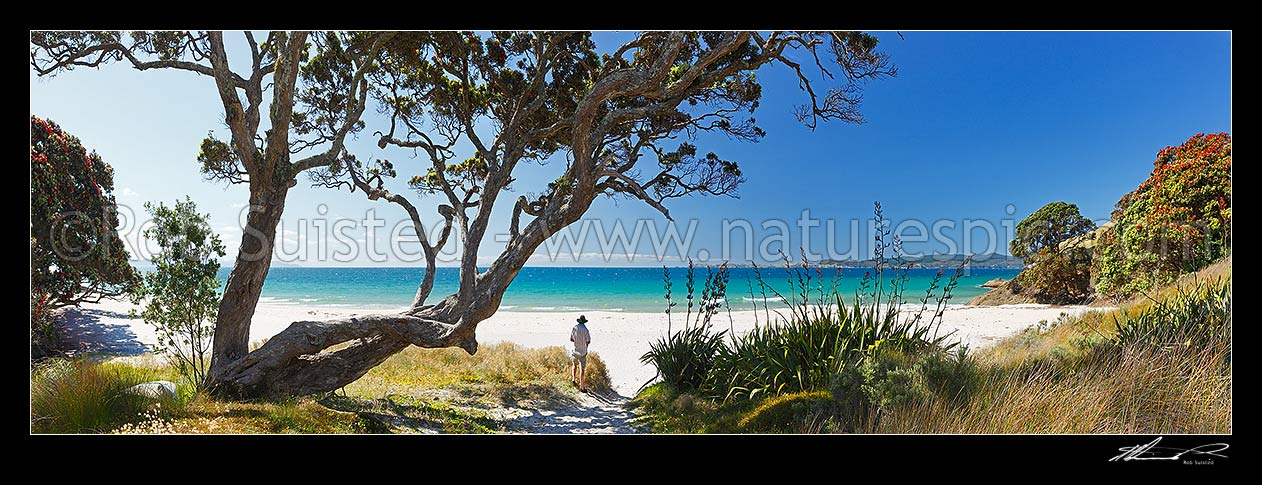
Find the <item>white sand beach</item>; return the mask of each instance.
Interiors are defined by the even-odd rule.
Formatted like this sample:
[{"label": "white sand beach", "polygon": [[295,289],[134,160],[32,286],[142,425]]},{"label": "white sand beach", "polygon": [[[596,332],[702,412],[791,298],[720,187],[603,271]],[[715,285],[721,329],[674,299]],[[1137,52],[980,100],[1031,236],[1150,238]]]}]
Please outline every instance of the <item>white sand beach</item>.
[{"label": "white sand beach", "polygon": [[[608,365],[615,390],[624,396],[631,396],[655,374],[652,367],[640,363],[639,359],[649,348],[649,343],[667,331],[667,319],[665,313],[633,313],[593,311],[585,313],[592,336],[591,351],[597,353]],[[1098,307],[1023,304],[986,307],[951,306],[944,312],[942,332],[954,330],[961,341],[976,349],[1020,331],[1043,320],[1055,321],[1062,312],[1074,315],[1093,310],[1106,310]],[[152,327],[140,320],[127,318],[128,311],[135,307],[127,302],[108,300],[98,304],[85,304],[68,323],[68,337],[79,343],[79,349],[90,352],[141,353],[157,340]],[[529,347],[542,347],[568,344],[569,331],[579,313],[527,312],[501,311],[479,325],[477,333],[482,344],[506,341]],[[358,314],[379,313],[384,311],[333,307],[310,307],[260,302],[251,329],[251,341],[261,340],[276,334],[294,321],[327,319]],[[732,311],[732,327],[736,333],[746,332],[755,325],[754,311]],[[715,317],[716,328],[727,328],[729,324],[726,312]],[[682,315],[678,313],[672,318],[676,326],[682,324]],[[765,322],[760,312],[759,319]]]}]

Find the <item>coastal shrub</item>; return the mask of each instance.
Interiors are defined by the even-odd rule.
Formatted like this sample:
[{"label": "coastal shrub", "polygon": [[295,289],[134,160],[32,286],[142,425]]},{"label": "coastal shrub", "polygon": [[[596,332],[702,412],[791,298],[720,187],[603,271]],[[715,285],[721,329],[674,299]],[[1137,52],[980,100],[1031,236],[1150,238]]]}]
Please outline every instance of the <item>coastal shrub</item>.
[{"label": "coastal shrub", "polygon": [[119,223],[113,191],[113,170],[97,153],[88,151],[77,137],[68,134],[55,122],[31,116],[30,147],[30,299],[32,351],[36,356],[44,355],[55,341],[50,311],[97,298],[124,295],[136,281],[136,271],[127,263],[128,253],[117,233]]},{"label": "coastal shrub", "polygon": [[1016,277],[1040,302],[1058,304],[1078,303],[1090,297],[1093,292],[1091,283],[1092,252],[1086,248],[1071,247],[1058,251],[1045,248],[1032,257],[1027,258],[1027,267]]},{"label": "coastal shrub", "polygon": [[[672,301],[671,282],[668,268],[664,268],[664,287],[666,291],[668,326],[667,334],[650,344],[650,350],[641,356],[641,362],[653,365],[662,381],[678,390],[692,390],[701,389],[709,377],[713,366],[724,348],[725,331],[712,332],[712,318],[723,305],[726,297],[726,288],[730,274],[725,264],[719,266],[717,273],[706,267],[707,274],[702,283],[700,295],[696,295],[696,276],[694,264],[690,259],[685,278],[687,312],[684,319],[684,329],[675,332],[671,327],[671,312],[676,303]],[[694,305],[698,312],[693,316]]]},{"label": "coastal shrub", "polygon": [[1118,223],[1110,231],[1094,264],[1097,292],[1111,297],[1121,298],[1152,289],[1174,280],[1180,274],[1199,269],[1231,253],[1231,136],[1225,133],[1195,135],[1180,145],[1167,147],[1158,152],[1150,177],[1117,202],[1112,218]]},{"label": "coastal shrub", "polygon": [[199,388],[205,382],[214,328],[214,320],[220,300],[218,271],[220,266],[218,259],[226,253],[218,235],[214,233],[208,221],[209,215],[198,214],[195,203],[187,197],[183,201],[177,200],[173,207],[145,202],[145,209],[151,214],[153,225],[143,232],[146,238],[157,243],[160,251],[151,259],[156,269],[145,274],[133,297],[136,304],[144,304],[139,316],[155,327],[157,335],[156,353],[166,355],[174,366],[194,387]]},{"label": "coastal shrub", "polygon": [[100,364],[84,360],[50,359],[34,366],[31,378],[31,431],[35,433],[105,433],[124,423],[143,419],[142,415],[153,407],[165,405],[170,408],[180,403],[172,401],[155,402],[145,397],[123,391],[131,386],[152,380],[158,377],[154,370],[118,364]]},{"label": "coastal shrub", "polygon": [[1231,334],[1231,298],[1230,279],[1198,284],[1188,289],[1178,288],[1175,293],[1136,311],[1122,310],[1115,324],[1117,330],[1112,342],[1122,346],[1147,346],[1159,348],[1178,346],[1206,347],[1225,342],[1229,345]]},{"label": "coastal shrub", "polygon": [[869,403],[879,412],[883,409],[927,401],[929,392],[923,375],[916,365],[916,358],[897,351],[888,351],[875,355],[866,357],[860,369],[864,382],[862,389]]},{"label": "coastal shrub", "polygon": [[744,432],[800,432],[806,429],[819,426],[830,419],[835,413],[835,405],[829,391],[814,391],[780,395],[763,400],[756,408],[740,419],[738,425]]},{"label": "coastal shrub", "polygon": [[1049,303],[1068,303],[1080,301],[1090,295],[1091,253],[1089,249],[1075,245],[1073,241],[1095,230],[1095,224],[1080,214],[1079,209],[1075,204],[1058,201],[1047,204],[1020,222],[1016,228],[1016,236],[1010,243],[1010,250],[1013,256],[1026,259],[1025,267],[1015,280],[1028,289],[1038,300]]},{"label": "coastal shrub", "polygon": [[891,409],[935,403],[954,406],[966,403],[979,386],[980,375],[976,362],[964,347],[958,347],[955,352],[933,351],[910,354],[889,349],[848,362],[831,378],[829,389],[834,405],[831,423],[840,431],[856,432],[878,423]]},{"label": "coastal shrub", "polygon": [[953,352],[926,352],[917,364],[917,368],[923,375],[926,388],[940,399],[954,403],[964,402],[971,397],[978,387],[978,382],[980,375],[978,364],[974,356],[969,353],[967,347],[961,346]]},{"label": "coastal shrub", "polygon": [[1061,201],[1056,201],[1045,205],[1017,224],[1015,237],[1009,244],[1010,253],[1015,257],[1024,258],[1035,255],[1044,250],[1058,251],[1063,242],[1086,234],[1095,229],[1095,223],[1081,215],[1078,207],[1074,204]]}]

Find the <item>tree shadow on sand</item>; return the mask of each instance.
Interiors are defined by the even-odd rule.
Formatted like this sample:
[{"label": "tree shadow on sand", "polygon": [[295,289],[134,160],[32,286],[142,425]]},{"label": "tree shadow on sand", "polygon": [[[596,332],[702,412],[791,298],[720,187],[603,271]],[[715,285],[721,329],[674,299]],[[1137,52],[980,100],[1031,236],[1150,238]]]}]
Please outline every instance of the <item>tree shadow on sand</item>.
[{"label": "tree shadow on sand", "polygon": [[615,393],[607,396],[593,393],[579,395],[577,403],[550,410],[529,409],[530,414],[513,419],[508,423],[511,428],[529,433],[540,434],[626,434],[643,432],[639,427],[631,422],[636,416],[625,405],[627,399]]},{"label": "tree shadow on sand", "polygon": [[68,355],[104,354],[133,356],[143,354],[151,350],[148,346],[140,341],[134,332],[125,324],[114,324],[102,322],[102,318],[129,318],[126,314],[104,310],[77,308],[65,309],[60,324],[63,342]]}]

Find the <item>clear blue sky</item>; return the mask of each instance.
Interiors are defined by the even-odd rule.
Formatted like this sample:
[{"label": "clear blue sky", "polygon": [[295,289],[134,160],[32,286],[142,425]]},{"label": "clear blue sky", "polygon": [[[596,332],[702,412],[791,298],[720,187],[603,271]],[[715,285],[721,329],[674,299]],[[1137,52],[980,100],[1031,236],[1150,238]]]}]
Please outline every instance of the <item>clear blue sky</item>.
[{"label": "clear blue sky", "polygon": [[[697,220],[695,238],[684,256],[722,253],[722,219],[744,218],[753,224],[757,241],[776,229],[759,229],[764,220],[783,220],[790,226],[790,251],[802,244],[797,219],[805,208],[817,219],[835,219],[833,241],[826,239],[823,226],[812,229],[808,248],[821,254],[828,243],[839,253],[850,249],[850,220],[870,217],[873,200],[881,200],[891,220],[954,221],[955,229],[942,232],[960,244],[965,219],[986,220],[1000,229],[1056,199],[1078,204],[1085,216],[1103,221],[1118,198],[1147,177],[1155,152],[1199,132],[1231,131],[1231,34],[1224,32],[905,32],[879,34],[881,45],[900,69],[897,77],[868,83],[864,92],[864,125],[825,123],[813,132],[794,121],[789,110],[805,100],[790,72],[780,65],[758,71],[765,95],[756,116],[768,135],[758,144],[705,135],[696,141],[700,149],[740,162],[748,180],[738,198],[696,198],[672,201],[671,209],[682,235],[689,220]],[[45,80],[31,72],[31,114],[55,120],[114,166],[118,202],[143,215],[142,202],[192,195],[234,252],[241,235],[237,216],[248,195],[245,186],[225,187],[202,181],[195,160],[200,141],[210,130],[227,137],[212,79],[186,72],[136,70],[115,64],[98,70],[80,69]],[[308,187],[304,177],[290,193],[285,220],[286,231],[318,217],[320,204],[328,206],[328,215],[360,219],[371,208],[390,225],[377,231],[377,247],[388,246],[389,228],[406,217],[396,206],[366,201],[361,195]],[[608,226],[621,220],[630,230],[640,218],[665,226],[659,213],[637,201],[598,199],[587,217]],[[405,178],[424,165],[402,150],[379,150],[367,134],[349,146],[361,159],[390,158]],[[530,192],[558,175],[564,163],[524,169],[515,188]],[[554,263],[541,256],[534,264],[633,265],[660,263],[644,256],[603,262],[589,254],[576,262],[567,256]],[[595,38],[604,49],[630,37],[626,32],[601,32]],[[939,242],[908,243],[911,252],[943,252],[949,249]],[[493,231],[506,232],[511,203],[497,209]],[[242,66],[244,41],[231,34],[228,48]],[[489,235],[481,253],[488,259],[501,247]],[[368,133],[383,125],[381,115],[367,114]],[[597,253],[600,247],[593,232],[582,252]],[[632,253],[653,253],[648,235]],[[956,252],[984,252],[987,244],[975,240],[972,246]],[[351,239],[366,239],[363,227],[345,230]],[[300,243],[292,232],[286,236],[291,253]],[[351,265],[375,265],[364,254]],[[992,243],[1006,253],[1006,237]],[[871,237],[865,230],[854,237],[864,242]],[[408,264],[391,256],[387,265]],[[296,264],[334,264],[308,260]]]}]

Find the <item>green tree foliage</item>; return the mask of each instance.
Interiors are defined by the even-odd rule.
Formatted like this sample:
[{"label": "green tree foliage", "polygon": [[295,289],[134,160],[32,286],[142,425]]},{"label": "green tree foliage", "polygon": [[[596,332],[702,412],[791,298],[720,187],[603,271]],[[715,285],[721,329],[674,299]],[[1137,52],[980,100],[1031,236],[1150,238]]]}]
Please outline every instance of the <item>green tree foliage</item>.
[{"label": "green tree foliage", "polygon": [[1016,225],[1016,237],[1010,242],[1010,252],[1014,257],[1023,258],[1038,254],[1041,249],[1048,248],[1053,251],[1057,251],[1061,242],[1091,232],[1095,227],[1094,223],[1080,214],[1078,207],[1074,204],[1058,201],[1047,204]]},{"label": "green tree foliage", "polygon": [[225,248],[208,223],[208,215],[197,214],[195,203],[186,197],[184,201],[177,200],[174,207],[146,203],[145,208],[151,214],[154,225],[145,230],[145,236],[159,245],[160,251],[153,259],[155,270],[144,275],[142,284],[134,296],[137,304],[145,304],[140,316],[156,328],[158,339],[156,351],[167,355],[175,367],[195,386],[200,386],[205,380],[214,328],[213,321],[220,301],[218,272],[220,265],[218,258],[225,254]]},{"label": "green tree foliage", "polygon": [[1111,231],[1103,236],[1095,259],[1096,289],[1101,294],[1113,297],[1124,297],[1159,286],[1172,280],[1182,273],[1197,270],[1230,253],[1231,193],[1231,137],[1225,133],[1195,135],[1179,146],[1166,147],[1158,153],[1150,177],[1117,203],[1113,216],[1117,223]]},{"label": "green tree foliage", "polygon": [[1091,254],[1089,250],[1077,247],[1061,248],[1062,243],[1091,232],[1096,226],[1092,221],[1082,216],[1075,204],[1058,201],[1047,204],[1016,225],[1016,238],[1009,244],[1012,255],[1026,259],[1026,267],[1018,277],[1019,282],[1030,289],[1039,300],[1051,303],[1065,303],[1079,301],[1091,294],[1090,278]]},{"label": "green tree foliage", "polygon": [[1018,276],[1020,283],[1031,290],[1038,300],[1049,303],[1074,303],[1082,301],[1091,295],[1091,275],[1092,253],[1088,248],[1071,247],[1058,251],[1047,248],[1041,249],[1038,254],[1027,258],[1028,265]]},{"label": "green tree foliage", "polygon": [[33,329],[42,332],[47,329],[47,314],[53,309],[125,294],[136,281],[136,273],[127,261],[128,254],[116,231],[118,220],[113,190],[113,169],[94,152],[89,153],[78,138],[65,133],[55,122],[31,116],[31,187],[30,193],[31,291],[30,299]]}]

